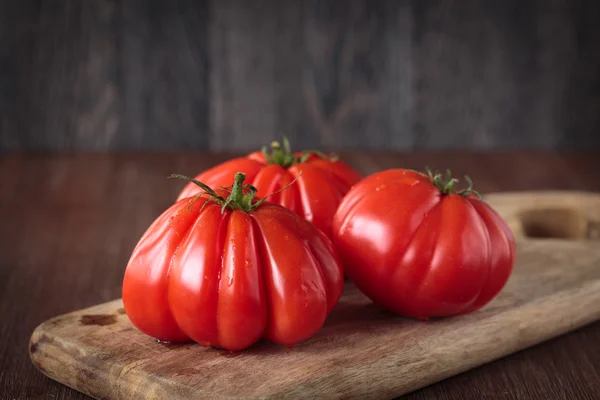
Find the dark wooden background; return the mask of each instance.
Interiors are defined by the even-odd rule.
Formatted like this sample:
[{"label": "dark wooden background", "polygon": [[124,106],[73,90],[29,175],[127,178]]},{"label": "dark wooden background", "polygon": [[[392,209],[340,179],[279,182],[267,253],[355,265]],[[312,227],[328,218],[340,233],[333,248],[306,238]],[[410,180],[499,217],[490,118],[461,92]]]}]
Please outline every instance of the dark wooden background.
[{"label": "dark wooden background", "polygon": [[430,0],[395,1],[391,0],[289,0],[88,0],[0,0],[0,150],[225,149],[249,149],[286,133],[298,147],[415,149],[432,148],[600,148],[600,1],[596,0]]}]

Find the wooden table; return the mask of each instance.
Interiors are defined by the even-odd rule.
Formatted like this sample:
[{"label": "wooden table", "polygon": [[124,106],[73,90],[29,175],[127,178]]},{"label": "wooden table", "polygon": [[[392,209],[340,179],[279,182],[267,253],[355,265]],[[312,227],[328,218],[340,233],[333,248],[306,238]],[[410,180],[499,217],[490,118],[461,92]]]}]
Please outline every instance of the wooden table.
[{"label": "wooden table", "polygon": [[[35,326],[50,317],[120,297],[122,275],[131,250],[147,226],[175,197],[184,183],[165,179],[171,173],[193,174],[230,156],[195,153],[144,154],[0,155],[0,294],[0,399],[84,399],[84,395],[48,379],[34,368],[28,357],[28,339]],[[579,330],[410,394],[407,399],[600,399],[600,321]],[[600,191],[600,152],[576,153],[486,153],[442,153],[384,154],[342,154],[344,159],[366,174],[382,169],[400,166],[412,168],[451,168],[456,175],[469,174],[481,192],[542,189],[563,189]]]}]

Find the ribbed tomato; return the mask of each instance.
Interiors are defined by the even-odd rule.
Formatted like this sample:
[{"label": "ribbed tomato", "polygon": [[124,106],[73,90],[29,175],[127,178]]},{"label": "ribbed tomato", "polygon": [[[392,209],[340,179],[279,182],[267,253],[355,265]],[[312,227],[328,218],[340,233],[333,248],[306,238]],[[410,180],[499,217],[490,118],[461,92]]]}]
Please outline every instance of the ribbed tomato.
[{"label": "ribbed tomato", "polygon": [[511,273],[515,258],[515,240],[505,221],[470,188],[460,191],[454,190],[457,182],[448,175],[445,179],[439,174],[424,174],[409,170],[393,169],[373,174],[354,186],[341,202],[333,221],[333,237],[344,263],[345,272],[358,288],[375,302],[399,314],[424,319],[436,316],[449,316],[466,313],[479,309],[493,299],[506,283]]},{"label": "ribbed tomato", "polygon": [[330,240],[312,224],[281,206],[255,199],[256,192],[251,186],[243,186],[244,174],[237,174],[231,193],[223,191],[215,192],[202,184],[200,190],[205,193],[200,197],[182,199],[165,211],[147,230],[135,248],[126,269],[122,289],[125,310],[132,323],[143,332],[162,341],[173,342],[192,340],[207,346],[214,346],[232,350],[244,349],[264,337],[274,342],[290,346],[315,334],[322,326],[327,316],[339,299],[343,285],[343,273],[338,256]]},{"label": "ribbed tomato", "polygon": [[[266,149],[224,162],[197,175],[195,179],[205,183],[212,188],[230,185],[236,172],[244,172],[248,183],[257,188],[259,198],[278,190],[297,178],[297,183],[286,190],[271,197],[270,201],[286,207],[314,224],[331,238],[331,222],[338,205],[342,198],[352,185],[362,178],[359,173],[343,162],[317,151],[309,151],[292,153],[288,141],[284,139],[283,148],[276,141],[272,144],[270,152]],[[192,196],[201,190],[191,182],[179,193],[178,200]]]}]

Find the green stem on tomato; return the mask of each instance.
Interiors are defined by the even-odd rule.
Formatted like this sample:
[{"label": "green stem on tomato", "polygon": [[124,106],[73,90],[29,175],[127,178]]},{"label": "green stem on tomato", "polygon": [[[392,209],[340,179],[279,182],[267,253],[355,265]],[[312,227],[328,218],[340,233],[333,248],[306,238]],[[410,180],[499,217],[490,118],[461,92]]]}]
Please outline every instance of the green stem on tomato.
[{"label": "green stem on tomato", "polygon": [[302,152],[300,156],[296,156],[291,150],[291,147],[289,141],[285,136],[282,140],[283,145],[277,141],[273,141],[270,146],[270,150],[264,145],[261,150],[265,157],[267,164],[275,164],[280,166],[283,168],[288,168],[295,164],[306,162],[311,155],[315,155],[325,160],[334,161],[338,159],[336,155],[328,155],[318,150],[306,150]]},{"label": "green stem on tomato", "polygon": [[458,179],[452,177],[451,171],[447,169],[444,177],[438,170],[434,173],[428,168],[424,168],[432,184],[438,188],[442,195],[456,194],[465,197],[472,195],[474,195],[481,199],[481,195],[473,189],[473,182],[469,176],[465,176],[465,180],[468,184],[468,188],[457,191],[456,187],[459,183]]},{"label": "green stem on tomato", "polygon": [[260,206],[267,198],[284,190],[291,186],[302,175],[302,171],[288,184],[280,189],[265,196],[257,201],[254,201],[258,190],[253,185],[244,183],[246,177],[245,173],[237,172],[234,177],[234,182],[232,186],[222,189],[230,190],[229,196],[225,198],[217,193],[207,185],[192,178],[179,174],[172,174],[168,179],[176,178],[186,180],[195,184],[203,190],[199,192],[188,206],[188,208],[203,195],[208,195],[207,202],[203,205],[202,210],[210,200],[219,205],[223,214],[228,207],[231,210],[238,210],[246,212],[251,212]]}]

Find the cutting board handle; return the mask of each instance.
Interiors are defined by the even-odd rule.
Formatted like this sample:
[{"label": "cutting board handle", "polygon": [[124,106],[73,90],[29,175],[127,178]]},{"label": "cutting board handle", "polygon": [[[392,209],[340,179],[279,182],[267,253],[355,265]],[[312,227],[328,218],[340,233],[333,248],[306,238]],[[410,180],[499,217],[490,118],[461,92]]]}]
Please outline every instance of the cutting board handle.
[{"label": "cutting board handle", "polygon": [[520,213],[519,218],[519,223],[522,236],[529,238],[554,238],[576,240],[581,240],[600,239],[600,224],[596,221],[590,219],[580,210],[573,208],[544,208],[525,210]]},{"label": "cutting board handle", "polygon": [[600,193],[596,193],[565,191],[545,191],[541,192],[517,192],[497,193],[484,196],[485,200],[503,216],[514,233],[520,239],[531,240],[548,239],[548,238],[568,240],[600,240]]}]

